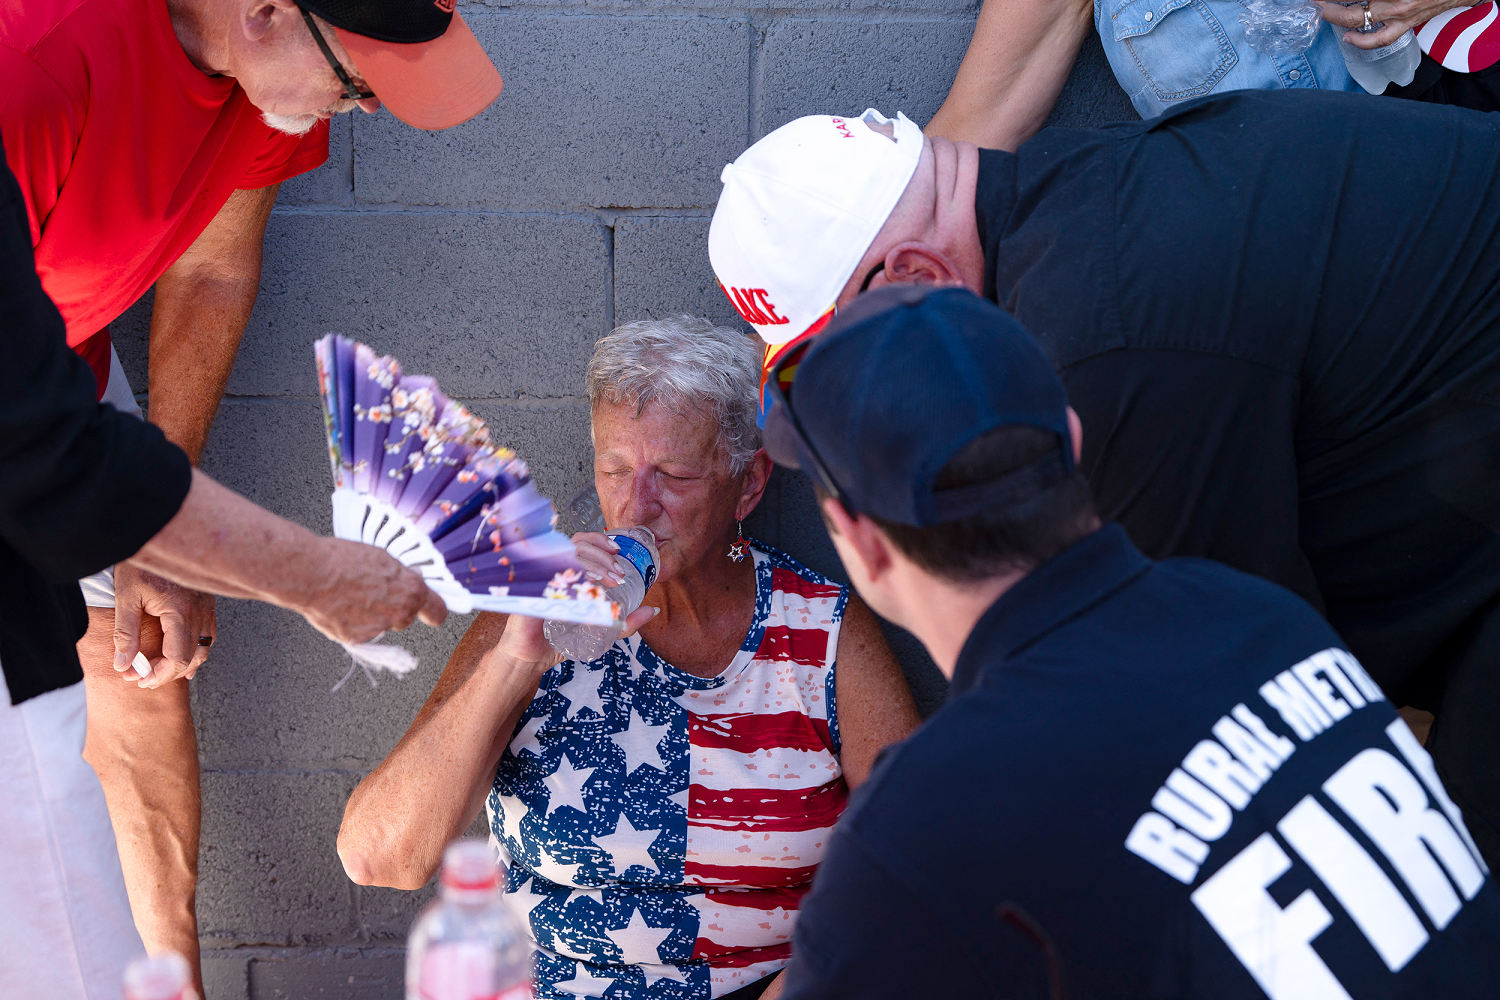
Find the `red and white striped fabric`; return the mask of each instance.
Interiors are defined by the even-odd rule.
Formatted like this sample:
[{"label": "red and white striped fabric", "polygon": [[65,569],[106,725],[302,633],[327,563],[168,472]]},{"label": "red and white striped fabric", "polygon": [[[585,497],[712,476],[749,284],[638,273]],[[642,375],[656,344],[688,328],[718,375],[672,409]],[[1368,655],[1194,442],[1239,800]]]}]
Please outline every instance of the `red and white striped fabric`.
[{"label": "red and white striped fabric", "polygon": [[1476,72],[1488,68],[1500,60],[1500,13],[1494,0],[1488,0],[1470,7],[1455,7],[1429,20],[1416,28],[1416,37],[1421,50],[1449,70],[1467,73]]},{"label": "red and white striped fabric", "polygon": [[757,588],[753,621],[740,648],[722,672],[709,679],[688,674],[664,661],[638,637],[621,641],[589,665],[566,661],[548,672],[500,764],[489,804],[492,830],[511,871],[511,901],[526,914],[538,946],[537,997],[608,996],[613,1000],[645,997],[660,978],[674,979],[673,997],[709,1000],[769,976],[787,964],[797,912],[849,796],[842,772],[835,695],[835,654],[848,591],[773,549],[753,543]]}]

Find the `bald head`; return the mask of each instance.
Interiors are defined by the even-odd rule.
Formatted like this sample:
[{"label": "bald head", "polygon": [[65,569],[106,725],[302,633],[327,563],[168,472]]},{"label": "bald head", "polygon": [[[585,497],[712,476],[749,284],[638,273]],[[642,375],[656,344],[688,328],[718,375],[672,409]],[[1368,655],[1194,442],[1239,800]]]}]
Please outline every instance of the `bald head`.
[{"label": "bald head", "polygon": [[978,172],[978,149],[971,144],[933,137],[925,139],[917,167],[900,198],[861,259],[835,303],[841,308],[866,288],[892,283],[911,283],[964,286],[976,293],[982,292],[984,261],[977,230],[975,200]]}]

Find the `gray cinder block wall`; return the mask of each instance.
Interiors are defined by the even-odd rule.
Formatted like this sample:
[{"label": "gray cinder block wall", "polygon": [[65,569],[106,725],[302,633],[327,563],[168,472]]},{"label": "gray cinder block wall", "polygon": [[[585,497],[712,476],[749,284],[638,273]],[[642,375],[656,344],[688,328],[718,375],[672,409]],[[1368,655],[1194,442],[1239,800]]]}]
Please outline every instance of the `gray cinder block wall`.
[{"label": "gray cinder block wall", "polygon": [[[737,323],[708,269],[706,235],[721,168],[754,139],[801,114],[902,110],[921,124],[939,107],[969,38],[977,5],[967,0],[792,0],[763,6],[701,0],[694,4],[533,0],[513,5],[465,3],[462,11],[501,67],[506,87],[498,103],[473,122],[440,135],[417,132],[384,115],[346,115],[334,121],[331,159],[322,169],[286,184],[269,226],[262,289],[203,464],[210,473],[284,516],[327,532],[329,487],[310,342],[330,329],[362,339],[474,405],[498,436],[530,461],[542,490],[563,499],[590,480],[591,458],[580,376],[593,341],[618,322],[685,311]],[[205,788],[199,913],[209,1000],[399,998],[404,937],[413,914],[433,895],[356,887],[346,880],[334,850],[335,834],[349,789],[391,748],[425,697],[468,620],[401,637],[423,660],[416,675],[371,687],[359,676],[332,694],[349,661],[292,613],[228,600],[219,602],[219,643],[193,687]],[[803,481],[778,476],[749,529],[826,572],[841,574]],[[1091,41],[1053,118],[1061,124],[1093,124],[1134,117]],[[117,342],[134,385],[144,391],[149,300],[116,325]],[[908,636],[892,636],[925,709],[942,698],[941,679]]]}]

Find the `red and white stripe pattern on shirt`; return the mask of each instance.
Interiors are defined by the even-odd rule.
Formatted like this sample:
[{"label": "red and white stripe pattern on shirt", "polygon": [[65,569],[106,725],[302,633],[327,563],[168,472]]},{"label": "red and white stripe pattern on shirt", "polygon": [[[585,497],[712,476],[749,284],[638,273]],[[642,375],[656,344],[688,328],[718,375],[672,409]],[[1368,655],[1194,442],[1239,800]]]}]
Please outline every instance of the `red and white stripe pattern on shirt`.
[{"label": "red and white stripe pattern on shirt", "polygon": [[1467,73],[1483,70],[1500,61],[1500,13],[1494,0],[1468,7],[1455,7],[1416,27],[1416,38],[1421,49],[1447,69]]},{"label": "red and white stripe pattern on shirt", "polygon": [[[714,996],[760,978],[787,962],[796,913],[848,796],[837,753],[836,725],[829,727],[831,677],[845,592],[835,585],[807,579],[781,566],[772,566],[772,600],[760,645],[746,667],[727,685],[686,692],[678,701],[689,713],[690,755],[685,883],[714,886],[696,899],[701,921],[693,957],[711,959]],[[770,942],[748,949],[746,942]]]}]

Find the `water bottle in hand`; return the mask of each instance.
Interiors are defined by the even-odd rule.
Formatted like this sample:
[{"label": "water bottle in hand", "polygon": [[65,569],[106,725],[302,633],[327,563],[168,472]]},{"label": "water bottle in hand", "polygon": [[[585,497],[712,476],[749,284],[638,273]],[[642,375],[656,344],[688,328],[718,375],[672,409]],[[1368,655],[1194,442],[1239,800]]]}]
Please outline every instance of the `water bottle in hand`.
[{"label": "water bottle in hand", "polygon": [[[1339,45],[1350,75],[1363,89],[1372,94],[1381,94],[1390,83],[1405,86],[1411,83],[1421,60],[1421,51],[1412,30],[1408,30],[1395,41],[1374,49],[1363,49],[1346,42],[1341,31],[1339,38]],[[1378,21],[1367,30],[1363,28],[1353,29],[1358,33],[1364,34],[1378,30],[1385,24]]]},{"label": "water bottle in hand", "polygon": [[605,595],[616,603],[619,609],[617,621],[609,625],[593,625],[547,620],[543,632],[551,645],[566,658],[579,662],[587,662],[600,658],[624,631],[626,617],[637,609],[656,577],[659,558],[653,533],[645,527],[634,527],[607,534],[619,545],[619,555],[627,565],[623,582],[607,590]]},{"label": "water bottle in hand", "polygon": [[155,955],[139,957],[131,961],[125,970],[123,995],[126,1000],[198,1000],[198,995],[192,987],[189,966],[184,957],[178,953],[169,951]]},{"label": "water bottle in hand", "polygon": [[500,870],[491,847],[483,840],[465,839],[452,842],[444,853],[440,883],[440,896],[419,915],[409,935],[406,968],[406,1000],[530,1000],[532,993],[532,947],[519,921],[503,901]]}]

